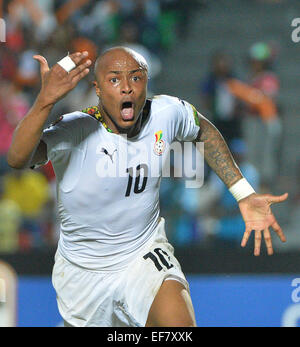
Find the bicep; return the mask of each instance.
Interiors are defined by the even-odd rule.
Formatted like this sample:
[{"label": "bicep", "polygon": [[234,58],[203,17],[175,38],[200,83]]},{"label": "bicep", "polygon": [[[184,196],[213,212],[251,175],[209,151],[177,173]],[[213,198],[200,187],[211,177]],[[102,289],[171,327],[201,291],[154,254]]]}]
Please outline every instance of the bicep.
[{"label": "bicep", "polygon": [[199,142],[204,142],[208,140],[212,134],[213,133],[216,131],[219,133],[216,127],[204,116],[198,112],[197,113],[199,124],[200,130],[199,128],[198,134],[195,140],[194,139],[194,143]]}]

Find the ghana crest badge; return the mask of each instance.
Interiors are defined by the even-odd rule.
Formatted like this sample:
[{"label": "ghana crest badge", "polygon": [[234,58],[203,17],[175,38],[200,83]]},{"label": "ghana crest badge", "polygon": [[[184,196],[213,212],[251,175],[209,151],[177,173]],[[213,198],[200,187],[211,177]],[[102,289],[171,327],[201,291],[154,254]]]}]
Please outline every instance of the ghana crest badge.
[{"label": "ghana crest badge", "polygon": [[155,138],[156,140],[154,144],[154,152],[155,154],[161,156],[165,149],[165,143],[162,139],[162,130],[160,130],[155,133]]}]

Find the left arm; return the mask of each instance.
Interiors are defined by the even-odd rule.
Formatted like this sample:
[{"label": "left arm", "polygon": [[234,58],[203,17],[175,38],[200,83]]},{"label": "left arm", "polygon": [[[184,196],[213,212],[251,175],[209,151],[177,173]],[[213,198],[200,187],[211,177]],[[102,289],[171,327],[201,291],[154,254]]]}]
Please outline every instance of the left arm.
[{"label": "left arm", "polygon": [[[286,193],[280,196],[274,196],[270,194],[256,194],[254,191],[247,193],[248,186],[245,194],[242,190],[242,196],[238,191],[239,198],[237,198],[240,210],[245,223],[245,232],[240,246],[245,246],[253,229],[255,232],[255,236],[254,255],[258,256],[260,254],[261,242],[261,233],[263,232],[268,254],[273,254],[273,249],[269,227],[272,227],[279,237],[282,242],[286,241],[285,237],[272,212],[270,207],[272,203],[277,203],[287,200],[288,194]],[[215,126],[204,117],[198,113],[200,125],[200,130],[196,142],[204,142],[204,157],[206,161],[211,168],[216,173],[229,189],[233,187],[238,181],[241,186],[242,174],[234,160],[224,139]]]},{"label": "left arm", "polygon": [[223,137],[214,125],[204,117],[201,115],[199,113],[200,129],[196,142],[204,142],[204,157],[207,163],[226,185],[229,188],[238,181],[243,178],[242,174],[234,160],[228,147]]}]

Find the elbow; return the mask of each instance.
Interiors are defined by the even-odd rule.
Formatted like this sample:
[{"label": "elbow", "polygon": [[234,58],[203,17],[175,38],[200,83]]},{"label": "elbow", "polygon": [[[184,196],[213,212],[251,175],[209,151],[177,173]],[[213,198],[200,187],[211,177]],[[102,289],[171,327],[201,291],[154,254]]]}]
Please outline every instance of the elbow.
[{"label": "elbow", "polygon": [[20,170],[25,169],[25,166],[16,164],[10,165],[12,164],[7,164],[11,167],[10,168],[17,170]]},{"label": "elbow", "polygon": [[9,152],[6,158],[7,162],[9,166],[10,167],[14,169],[20,169],[18,170],[24,169],[26,165],[25,164],[25,163],[21,161],[16,158],[14,158]]},{"label": "elbow", "polygon": [[7,162],[10,168],[14,169],[18,169],[20,170],[25,168],[25,165],[22,164],[17,162],[7,160]]}]

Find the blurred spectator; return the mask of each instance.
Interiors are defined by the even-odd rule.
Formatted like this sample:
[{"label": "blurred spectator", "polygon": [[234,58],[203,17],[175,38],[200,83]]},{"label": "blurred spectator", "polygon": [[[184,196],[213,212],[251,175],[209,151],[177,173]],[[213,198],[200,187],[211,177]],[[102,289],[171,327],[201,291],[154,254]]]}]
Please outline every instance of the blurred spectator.
[{"label": "blurred spectator", "polygon": [[228,80],[234,77],[232,57],[223,51],[217,51],[212,57],[211,67],[207,77],[202,84],[200,93],[204,100],[207,109],[211,118],[211,120],[221,133],[226,141],[241,137],[241,109],[237,100],[232,94],[227,85]]},{"label": "blurred spectator", "polygon": [[159,49],[160,44],[160,40],[158,26],[160,15],[160,5],[158,0],[130,0],[126,1],[119,1],[121,7],[122,23],[128,22],[135,23],[138,29],[138,39],[140,43],[152,51],[157,53]]},{"label": "blurred spectator", "polygon": [[18,91],[13,83],[2,79],[0,82],[0,145],[0,175],[8,170],[8,165],[6,159],[6,155],[10,145],[12,138],[13,132],[20,119],[23,118],[29,109],[29,105],[24,94],[20,91]]},{"label": "blurred spectator", "polygon": [[42,233],[40,217],[46,204],[50,198],[50,192],[48,182],[44,175],[40,171],[26,170],[13,170],[3,176],[3,181],[4,187],[3,194],[3,198],[12,201],[17,204],[21,211],[23,222],[22,228],[25,234],[30,233],[33,238],[33,246],[40,246],[43,238]]},{"label": "blurred spectator", "polygon": [[44,175],[40,171],[26,170],[12,170],[4,176],[4,192],[3,194],[4,198],[11,200],[16,202],[20,208],[24,217],[29,219],[33,219],[37,218],[40,214],[45,204],[49,198],[49,191],[48,182]]},{"label": "blurred spectator", "polygon": [[76,27],[79,36],[83,36],[90,39],[101,49],[105,44],[116,41],[118,38],[118,30],[120,23],[120,19],[121,15],[120,10],[120,3],[116,0],[104,0],[92,3],[92,2],[86,3],[85,6],[77,8],[78,0],[75,5],[73,1],[66,2],[66,4],[57,9],[57,16],[60,18],[61,12],[65,10],[66,5],[71,5],[73,15],[67,15],[71,18],[66,17],[63,21],[59,18],[59,22],[66,24],[67,22],[71,23],[73,27]]},{"label": "blurred spectator", "polygon": [[89,8],[88,3],[91,1],[87,0],[56,0],[55,3],[55,13],[57,20],[58,24],[60,25],[66,22],[67,21],[73,22],[74,24],[78,24],[78,19],[83,16],[82,15],[86,13],[86,9]]},{"label": "blurred spectator", "polygon": [[39,65],[36,60],[32,59],[34,55],[39,54],[37,42],[31,37],[31,31],[24,30],[23,32],[25,41],[28,42],[27,46],[18,56],[18,64],[17,64],[13,80],[17,90],[21,91],[31,105],[34,101],[34,96],[37,91],[37,86],[40,80],[40,72]]},{"label": "blurred spectator", "polygon": [[14,33],[19,32],[19,30],[27,29],[31,29],[32,35],[30,39],[40,42],[46,39],[53,31],[57,24],[55,16],[53,12],[53,2],[49,0],[3,0],[2,2],[4,17],[8,23],[10,33]]},{"label": "blurred spectator", "polygon": [[161,8],[161,14],[159,22],[159,29],[161,45],[166,51],[173,46],[176,41],[178,36],[182,39],[188,38],[189,26],[192,21],[191,19],[200,7],[204,8],[207,4],[207,0],[191,0],[187,1],[177,0],[160,0]]},{"label": "blurred spectator", "polygon": [[273,101],[275,108],[274,112],[270,113],[268,117],[263,117],[263,114],[252,108],[249,109],[249,116],[245,122],[244,126],[247,143],[249,147],[249,159],[258,169],[261,175],[263,184],[268,187],[273,184],[278,174],[278,165],[279,161],[278,152],[280,148],[281,126],[281,122],[278,114],[277,99],[279,92],[279,80],[277,75],[272,71],[275,55],[271,45],[261,42],[255,44],[250,48],[249,55],[250,79],[250,85],[257,89]]},{"label": "blurred spectator", "polygon": [[19,230],[21,226],[22,220],[21,210],[18,205],[14,201],[7,199],[3,197],[3,182],[0,178],[0,253],[12,253],[17,251],[19,247]]}]

